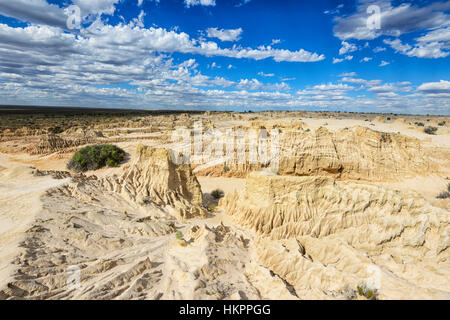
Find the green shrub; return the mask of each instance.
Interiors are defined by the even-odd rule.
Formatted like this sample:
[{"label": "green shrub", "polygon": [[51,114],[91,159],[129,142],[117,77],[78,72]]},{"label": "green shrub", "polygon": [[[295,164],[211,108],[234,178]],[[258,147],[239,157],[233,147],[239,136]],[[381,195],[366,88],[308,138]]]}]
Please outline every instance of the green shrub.
[{"label": "green shrub", "polygon": [[92,146],[88,146],[81,149],[74,154],[72,158],[69,162],[67,166],[68,169],[72,169],[79,172],[80,171],[96,170],[106,166],[113,167],[118,167],[125,157],[125,151],[113,145],[96,145]]},{"label": "green shrub", "polygon": [[369,300],[376,300],[378,295],[378,293],[376,289],[371,289],[366,286],[368,285],[363,284],[356,287],[359,295],[364,297]]},{"label": "green shrub", "polygon": [[435,135],[437,130],[439,130],[435,127],[434,127],[428,126],[430,127],[426,127],[424,130],[424,132],[431,135]]},{"label": "green shrub", "polygon": [[438,123],[438,126],[445,126],[446,122],[444,121],[442,121]]},{"label": "green shrub", "polygon": [[227,166],[224,166],[223,169],[224,172],[229,172],[230,170],[231,169]]},{"label": "green shrub", "polygon": [[211,194],[215,199],[219,199],[224,197],[224,191],[220,190],[221,189],[217,189],[213,191],[212,190]]},{"label": "green shrub", "polygon": [[357,287],[358,293],[361,297],[362,296],[364,295],[363,289],[359,286]]},{"label": "green shrub", "polygon": [[415,122],[416,125],[422,127],[424,127],[424,123],[420,122]]},{"label": "green shrub", "polygon": [[183,240],[183,235],[181,231],[177,231],[179,232],[176,232],[176,238],[179,240]]},{"label": "green shrub", "polygon": [[450,198],[450,192],[442,192],[435,198],[442,199],[446,199]]}]

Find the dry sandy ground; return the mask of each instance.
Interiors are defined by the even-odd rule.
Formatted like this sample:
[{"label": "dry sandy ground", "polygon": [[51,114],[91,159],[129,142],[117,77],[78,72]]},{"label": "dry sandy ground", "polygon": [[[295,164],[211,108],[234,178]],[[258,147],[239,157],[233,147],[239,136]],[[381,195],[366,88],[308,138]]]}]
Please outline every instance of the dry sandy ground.
[{"label": "dry sandy ground", "polygon": [[[278,208],[263,195],[255,193],[255,204],[242,203],[244,195],[253,192],[253,187],[247,179],[220,177],[198,177],[205,199],[210,200],[209,192],[221,188],[227,196],[225,203],[205,215],[194,215],[188,219],[178,219],[176,211],[186,203],[182,198],[176,206],[167,203],[144,205],[138,195],[131,196],[115,184],[114,175],[120,176],[135,164],[137,144],[165,147],[164,143],[151,140],[132,141],[140,135],[128,135],[129,141],[115,143],[129,154],[129,161],[120,168],[107,168],[85,174],[95,174],[99,182],[73,181],[69,179],[55,179],[50,176],[34,176],[32,166],[41,170],[65,170],[70,154],[29,155],[25,154],[0,154],[0,291],[4,289],[3,298],[15,297],[65,299],[283,299],[343,299],[353,295],[358,280],[367,277],[366,271],[353,268],[352,264],[366,267],[371,263],[382,266],[386,290],[380,290],[380,298],[450,298],[448,243],[448,220],[449,200],[437,200],[435,196],[449,184],[450,168],[442,168],[441,174],[430,174],[393,182],[347,182],[357,189],[359,183],[364,184],[355,196],[344,181],[340,192],[350,204],[344,210],[349,216],[347,224],[355,224],[353,231],[336,229],[336,236],[314,239],[305,237],[305,229],[297,237],[282,239],[276,236],[278,229],[268,238],[252,222],[261,219],[254,213],[267,214],[264,208]],[[413,125],[391,122],[301,118],[311,130],[321,127],[334,131],[357,125],[379,131],[398,133],[419,139],[426,145],[450,149],[449,130],[445,126],[437,136],[426,135]],[[387,229],[400,225],[403,230],[379,245],[372,239],[362,246],[351,234],[368,232],[373,227],[361,226],[360,212],[352,212],[361,203],[351,204],[351,199],[368,192],[373,185],[372,195],[382,198],[374,207],[368,201],[367,208],[380,213],[380,225],[392,223]],[[427,229],[416,231],[420,223],[403,210],[398,217],[389,212],[407,200],[422,212],[432,212]],[[81,266],[84,275],[82,288],[66,292],[66,268],[71,265]],[[425,245],[403,247],[403,237],[414,231],[423,233]],[[220,121],[218,127],[247,124],[247,121]],[[307,219],[291,212],[294,223],[305,226]],[[318,221],[322,229],[335,228],[335,221]],[[304,268],[308,278],[303,278],[291,267]],[[321,194],[312,203],[333,199]],[[273,192],[275,200],[285,195],[278,189]],[[266,189],[266,177],[255,181]],[[292,181],[288,179],[281,184],[288,190]],[[180,241],[175,236],[176,231],[182,232],[184,240]],[[388,194],[389,209],[381,205]],[[278,218],[271,217],[267,225],[275,225]],[[281,224],[278,228],[292,232],[291,227]],[[325,206],[310,210],[319,212],[330,209]],[[413,261],[423,253],[427,259]],[[143,183],[138,176],[132,183]],[[300,119],[285,118],[287,122]],[[321,187],[313,187],[311,194]],[[428,254],[428,248],[437,252]],[[286,190],[286,197],[293,195]]]},{"label": "dry sandy ground", "polygon": [[0,167],[0,241],[1,245],[0,258],[0,287],[5,286],[13,270],[12,260],[16,257],[19,244],[24,238],[24,233],[34,222],[37,214],[41,209],[42,205],[39,199],[45,191],[51,188],[67,183],[70,179],[60,180],[56,180],[49,177],[32,177],[32,168],[10,161],[5,155],[0,155],[0,161],[4,166]]}]

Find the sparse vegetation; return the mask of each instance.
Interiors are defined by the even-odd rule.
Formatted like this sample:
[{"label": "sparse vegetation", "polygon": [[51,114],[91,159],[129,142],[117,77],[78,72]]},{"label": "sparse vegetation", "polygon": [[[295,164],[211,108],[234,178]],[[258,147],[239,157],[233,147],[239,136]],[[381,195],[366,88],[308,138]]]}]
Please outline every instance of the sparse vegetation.
[{"label": "sparse vegetation", "polygon": [[[138,123],[152,125],[151,117],[165,115],[176,115],[187,112],[171,110],[166,111],[142,110],[114,109],[76,108],[68,108],[60,107],[56,108],[42,107],[31,107],[21,106],[14,111],[15,106],[8,110],[0,110],[0,128],[5,129],[9,129],[14,131],[24,127],[42,132],[53,134],[58,134],[66,131],[70,128],[92,128],[101,124],[109,124],[108,128],[116,128],[125,127],[128,122]],[[188,114],[197,114],[202,113],[199,111],[189,111]]]},{"label": "sparse vegetation", "polygon": [[441,199],[449,199],[450,197],[450,182],[447,186],[447,191],[444,191],[439,194],[438,194],[436,198]]},{"label": "sparse vegetation", "polygon": [[180,245],[182,247],[186,247],[187,245],[187,243],[183,236],[182,232],[181,231],[177,231],[175,235],[177,240],[178,245]]},{"label": "sparse vegetation", "polygon": [[224,172],[229,172],[230,171],[230,167],[226,166],[224,166],[223,169]]},{"label": "sparse vegetation", "polygon": [[359,295],[364,297],[369,300],[376,300],[378,295],[378,293],[376,289],[371,289],[366,286],[368,285],[363,284],[356,287]]},{"label": "sparse vegetation", "polygon": [[446,199],[450,198],[450,192],[444,191],[445,192],[440,192],[442,193],[438,194],[436,198],[441,199]]},{"label": "sparse vegetation", "polygon": [[378,295],[378,291],[376,289],[372,289],[368,287],[364,282],[356,287],[356,290],[354,287],[350,287],[348,284],[343,288],[341,292],[346,299],[349,300],[355,300],[359,298],[357,297],[364,297],[365,299],[372,300],[377,300]]},{"label": "sparse vegetation", "polygon": [[217,189],[211,192],[211,196],[215,198],[215,199],[219,199],[224,197],[224,191],[220,189]]},{"label": "sparse vegetation", "polygon": [[438,126],[445,126],[446,122],[444,121],[442,121],[438,123]]},{"label": "sparse vegetation", "polygon": [[125,156],[125,151],[116,146],[112,145],[104,144],[106,145],[100,145],[88,146],[81,149],[74,154],[72,158],[68,163],[67,168],[80,172],[91,170],[96,170],[106,166],[113,167],[118,167],[120,163],[124,160]]},{"label": "sparse vegetation", "polygon": [[426,127],[424,130],[424,132],[430,135],[435,135],[437,130],[439,130],[435,127],[429,126],[430,127]]},{"label": "sparse vegetation", "polygon": [[145,196],[143,197],[138,200],[138,204],[142,206],[148,205],[152,202],[150,197],[149,196]]},{"label": "sparse vegetation", "polygon": [[175,237],[179,240],[183,240],[183,233],[181,231],[177,231],[175,236],[177,236]]},{"label": "sparse vegetation", "polygon": [[420,127],[424,127],[424,123],[420,122],[415,122],[416,125]]}]

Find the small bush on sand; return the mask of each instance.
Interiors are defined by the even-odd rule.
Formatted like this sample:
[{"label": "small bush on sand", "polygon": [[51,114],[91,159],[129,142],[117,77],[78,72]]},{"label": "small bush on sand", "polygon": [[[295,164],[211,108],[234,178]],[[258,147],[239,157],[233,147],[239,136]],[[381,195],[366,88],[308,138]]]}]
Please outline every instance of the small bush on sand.
[{"label": "small bush on sand", "polygon": [[436,198],[441,199],[449,199],[450,197],[450,182],[447,186],[447,191],[444,191],[437,195]]},{"label": "small bush on sand", "polygon": [[219,199],[224,197],[224,191],[220,190],[222,189],[217,189],[213,191],[212,190],[211,194],[215,199]]},{"label": "small bush on sand", "polygon": [[224,166],[223,169],[224,172],[229,172],[230,171],[230,167],[226,166]]},{"label": "small bush on sand", "polygon": [[426,127],[424,130],[424,132],[431,135],[435,135],[437,130],[439,130],[435,127],[434,127],[428,126],[430,127]]},{"label": "small bush on sand", "polygon": [[420,127],[424,127],[424,123],[420,122],[415,122],[416,125]]},{"label": "small bush on sand", "polygon": [[445,126],[446,122],[444,121],[442,121],[438,123],[438,126]]},{"label": "small bush on sand", "polygon": [[179,240],[183,240],[183,235],[181,231],[177,231],[179,232],[176,232],[176,238]]},{"label": "small bush on sand", "polygon": [[148,205],[152,203],[151,198],[149,196],[145,196],[137,199],[139,200],[137,201],[139,205],[143,206]]},{"label": "small bush on sand", "polygon": [[112,145],[95,145],[85,147],[76,152],[68,163],[67,168],[80,172],[81,171],[96,170],[106,166],[113,167],[118,167],[120,163],[124,160],[125,156],[125,152],[121,149],[116,146]]},{"label": "small bush on sand", "polygon": [[357,286],[357,290],[359,295],[364,297],[369,300],[376,300],[378,295],[378,293],[376,289],[372,289],[370,288],[365,284],[359,284],[361,285]]},{"label": "small bush on sand", "polygon": [[450,192],[442,192],[435,198],[442,199],[446,199],[450,198]]}]

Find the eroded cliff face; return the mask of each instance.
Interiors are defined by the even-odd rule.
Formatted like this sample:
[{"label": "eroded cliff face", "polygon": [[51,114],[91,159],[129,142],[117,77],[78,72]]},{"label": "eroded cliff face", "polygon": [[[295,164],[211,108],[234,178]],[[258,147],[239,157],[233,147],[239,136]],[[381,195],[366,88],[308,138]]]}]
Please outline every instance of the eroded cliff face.
[{"label": "eroded cliff face", "polygon": [[288,175],[307,175],[328,174],[343,179],[361,179],[375,181],[402,179],[413,176],[438,171],[438,166],[419,140],[399,134],[381,132],[357,126],[352,128],[331,132],[322,127],[312,132],[306,134],[292,131],[280,136],[282,149],[280,160],[280,173]]},{"label": "eroded cliff face", "polygon": [[238,224],[254,231],[259,235],[255,241],[255,260],[291,284],[299,296],[310,298],[329,298],[343,296],[347,286],[355,288],[360,281],[373,281],[373,270],[377,270],[381,282],[380,297],[390,299],[420,297],[426,298],[449,297],[450,286],[447,280],[450,276],[450,266],[448,262],[450,257],[450,217],[447,211],[432,206],[416,194],[400,192],[360,183],[336,181],[327,177],[288,177],[253,172],[247,180],[245,192],[228,195],[220,202],[225,211]]},{"label": "eroded cliff face", "polygon": [[[271,145],[270,130],[280,128],[279,141],[279,159],[278,172],[283,175],[306,176],[325,175],[332,176],[338,179],[361,179],[371,181],[387,181],[398,180],[439,171],[440,161],[435,158],[440,156],[429,147],[425,147],[420,140],[395,133],[380,132],[363,127],[357,126],[332,132],[323,127],[312,130],[302,128],[301,124],[293,124],[293,126],[257,123],[256,128],[266,128],[269,134],[269,145]],[[214,165],[200,170],[196,169],[199,175],[245,177],[249,172],[261,170],[261,164],[241,165],[235,164],[227,164],[231,170],[224,172],[222,163],[219,167]],[[246,147],[247,157],[249,148],[248,143]],[[271,163],[264,166],[270,167]]]},{"label": "eroded cliff face", "polygon": [[74,149],[76,147],[89,144],[102,143],[104,136],[100,131],[88,130],[72,130],[68,129],[70,130],[61,134],[50,133],[44,134],[39,136],[39,140],[36,144],[32,144],[26,148],[26,152],[32,155],[42,155],[49,154],[57,152],[67,152]]},{"label": "eroded cliff face", "polygon": [[151,203],[162,208],[168,206],[176,209],[179,213],[179,217],[184,218],[190,218],[197,215],[200,216],[206,213],[201,207],[203,200],[203,196],[200,185],[192,170],[189,165],[185,164],[178,165],[173,163],[171,157],[171,152],[165,149],[149,147],[140,144],[137,149],[136,160],[120,177],[115,176],[103,179],[100,183],[103,187],[116,193],[120,194],[131,201],[141,204],[146,204]]}]

